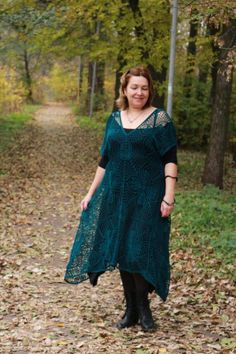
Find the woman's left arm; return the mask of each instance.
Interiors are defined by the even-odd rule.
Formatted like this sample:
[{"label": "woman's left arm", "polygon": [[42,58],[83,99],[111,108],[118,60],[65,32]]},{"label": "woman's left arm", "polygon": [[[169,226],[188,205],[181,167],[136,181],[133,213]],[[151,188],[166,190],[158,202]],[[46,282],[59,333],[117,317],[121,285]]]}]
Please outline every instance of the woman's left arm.
[{"label": "woman's left arm", "polygon": [[[171,213],[173,211],[174,205],[175,185],[176,183],[177,171],[177,164],[173,163],[167,163],[165,166],[165,194],[161,204],[161,216],[164,217],[168,217]],[[166,176],[171,176],[169,177]]]}]

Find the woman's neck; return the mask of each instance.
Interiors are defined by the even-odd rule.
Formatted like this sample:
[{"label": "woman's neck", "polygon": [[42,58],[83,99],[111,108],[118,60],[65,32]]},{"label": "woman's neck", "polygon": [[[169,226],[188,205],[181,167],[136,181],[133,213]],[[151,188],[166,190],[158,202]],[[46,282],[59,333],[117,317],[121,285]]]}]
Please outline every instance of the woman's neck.
[{"label": "woman's neck", "polygon": [[130,113],[138,113],[142,111],[143,111],[147,110],[144,108],[140,108],[130,107],[131,106],[127,107],[126,111],[128,111]]}]

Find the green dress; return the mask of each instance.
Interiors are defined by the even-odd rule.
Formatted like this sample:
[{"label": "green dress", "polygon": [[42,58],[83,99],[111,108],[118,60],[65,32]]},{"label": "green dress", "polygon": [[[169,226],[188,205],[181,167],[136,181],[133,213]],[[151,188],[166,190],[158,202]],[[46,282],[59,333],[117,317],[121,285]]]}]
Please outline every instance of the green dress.
[{"label": "green dress", "polygon": [[133,273],[139,273],[146,279],[161,298],[165,301],[168,295],[170,278],[169,247],[170,218],[161,218],[160,207],[165,191],[164,167],[161,158],[167,151],[176,145],[176,134],[174,124],[166,112],[157,108],[153,113],[148,116],[137,128],[128,133],[123,129],[120,111],[113,112],[108,119],[103,143],[101,149],[101,154],[110,157],[106,167],[104,178],[92,198],[87,209],[82,212],[78,229],[76,234],[65,275],[65,281],[73,284],[77,284],[89,278],[89,274],[94,273],[100,274],[108,270],[112,270],[116,268]]}]

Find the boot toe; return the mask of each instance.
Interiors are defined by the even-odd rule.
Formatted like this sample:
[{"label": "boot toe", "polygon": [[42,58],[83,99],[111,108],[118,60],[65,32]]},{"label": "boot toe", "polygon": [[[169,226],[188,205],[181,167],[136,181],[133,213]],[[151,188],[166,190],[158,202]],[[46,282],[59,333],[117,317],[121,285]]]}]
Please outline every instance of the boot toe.
[{"label": "boot toe", "polygon": [[150,323],[152,322],[148,323],[141,323],[141,327],[144,332],[151,332],[155,331],[157,327],[155,323],[154,322]]},{"label": "boot toe", "polygon": [[138,315],[134,315],[136,316],[124,316],[121,320],[117,322],[116,327],[119,329],[127,328],[135,325],[138,323]]}]

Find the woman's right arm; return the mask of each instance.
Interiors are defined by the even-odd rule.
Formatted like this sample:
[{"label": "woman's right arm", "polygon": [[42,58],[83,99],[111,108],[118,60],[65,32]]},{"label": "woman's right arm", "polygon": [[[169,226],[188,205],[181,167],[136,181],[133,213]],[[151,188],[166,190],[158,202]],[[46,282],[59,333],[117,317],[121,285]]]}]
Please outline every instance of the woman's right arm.
[{"label": "woman's right arm", "polygon": [[81,206],[81,211],[86,210],[91,199],[97,188],[98,188],[102,181],[105,173],[105,169],[99,166],[98,167],[96,171],[94,179],[85,198],[81,201],[80,208]]}]

